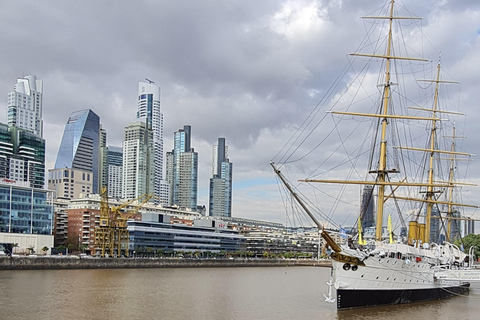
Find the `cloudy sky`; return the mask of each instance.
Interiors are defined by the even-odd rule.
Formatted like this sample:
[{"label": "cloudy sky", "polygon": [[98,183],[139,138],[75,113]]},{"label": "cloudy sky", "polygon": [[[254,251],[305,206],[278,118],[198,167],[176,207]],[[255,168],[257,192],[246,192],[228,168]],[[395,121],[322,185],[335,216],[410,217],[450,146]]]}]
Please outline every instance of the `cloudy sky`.
[{"label": "cloudy sky", "polygon": [[[162,90],[161,104],[164,117],[165,151],[173,148],[172,133],[187,124],[192,126],[193,146],[199,154],[199,204],[208,204],[208,181],[211,170],[211,149],[218,137],[225,137],[229,148],[229,156],[234,165],[233,215],[285,223],[286,219],[275,178],[269,163],[309,112],[320,100],[347,62],[346,54],[356,49],[366,30],[365,22],[359,17],[376,13],[384,4],[383,0],[351,0],[173,1],[4,1],[0,6],[0,96],[0,110],[6,110],[6,94],[12,90],[17,78],[33,73],[44,82],[43,114],[45,138],[47,142],[47,169],[53,167],[66,120],[72,111],[90,108],[100,116],[102,125],[107,131],[107,145],[121,146],[124,127],[135,119],[138,82],[147,78],[153,80]],[[464,127],[469,139],[470,152],[475,153],[480,143],[480,136],[473,134],[479,120],[480,82],[480,2],[476,0],[398,0],[398,4],[423,19],[421,23],[429,59],[437,60],[440,50],[444,67],[461,85],[460,103],[468,108],[466,112],[474,124]],[[472,178],[480,181],[480,170],[475,170],[477,163],[469,166],[477,175]],[[5,122],[7,112],[0,112],[0,121]]]}]

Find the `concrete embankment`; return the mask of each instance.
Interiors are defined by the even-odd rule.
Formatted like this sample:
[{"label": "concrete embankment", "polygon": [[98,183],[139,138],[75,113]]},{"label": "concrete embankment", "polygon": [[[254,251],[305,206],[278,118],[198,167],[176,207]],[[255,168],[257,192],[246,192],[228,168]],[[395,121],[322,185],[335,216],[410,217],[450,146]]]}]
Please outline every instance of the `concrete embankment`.
[{"label": "concrete embankment", "polygon": [[269,267],[300,266],[309,266],[330,267],[332,263],[328,260],[322,260],[318,261],[314,260],[254,259],[187,259],[165,258],[120,258],[116,259],[110,258],[90,258],[68,257],[0,257],[0,270],[35,270],[58,269],[107,269],[130,268],[182,268],[205,267]]}]

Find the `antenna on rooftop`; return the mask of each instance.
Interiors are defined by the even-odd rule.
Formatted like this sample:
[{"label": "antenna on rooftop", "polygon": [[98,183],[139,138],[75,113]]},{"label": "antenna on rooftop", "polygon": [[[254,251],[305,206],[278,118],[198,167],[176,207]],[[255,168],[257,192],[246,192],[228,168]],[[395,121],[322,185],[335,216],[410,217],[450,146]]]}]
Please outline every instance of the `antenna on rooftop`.
[{"label": "antenna on rooftop", "polygon": [[150,83],[148,84],[152,84],[155,82],[147,78],[144,79]]}]

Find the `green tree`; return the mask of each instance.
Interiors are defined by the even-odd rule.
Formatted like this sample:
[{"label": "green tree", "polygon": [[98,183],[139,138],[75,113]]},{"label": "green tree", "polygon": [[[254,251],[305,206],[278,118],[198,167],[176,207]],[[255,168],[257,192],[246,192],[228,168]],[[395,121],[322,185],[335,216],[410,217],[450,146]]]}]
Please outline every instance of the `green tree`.
[{"label": "green tree", "polygon": [[463,243],[464,252],[468,254],[471,246],[475,246],[474,252],[475,256],[479,257],[480,255],[480,235],[470,234],[465,237],[461,239],[456,240],[454,243],[456,245],[460,248],[461,248]]}]

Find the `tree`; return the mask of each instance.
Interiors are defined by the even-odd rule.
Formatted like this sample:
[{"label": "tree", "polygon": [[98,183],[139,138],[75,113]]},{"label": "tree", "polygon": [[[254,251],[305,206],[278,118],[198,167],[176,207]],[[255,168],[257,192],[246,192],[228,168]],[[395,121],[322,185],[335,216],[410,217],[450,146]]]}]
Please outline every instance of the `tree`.
[{"label": "tree", "polygon": [[475,246],[474,252],[475,256],[479,257],[480,255],[480,235],[470,234],[465,237],[461,239],[455,241],[454,244],[461,248],[463,243],[463,251],[468,254],[469,251],[471,246]]}]

